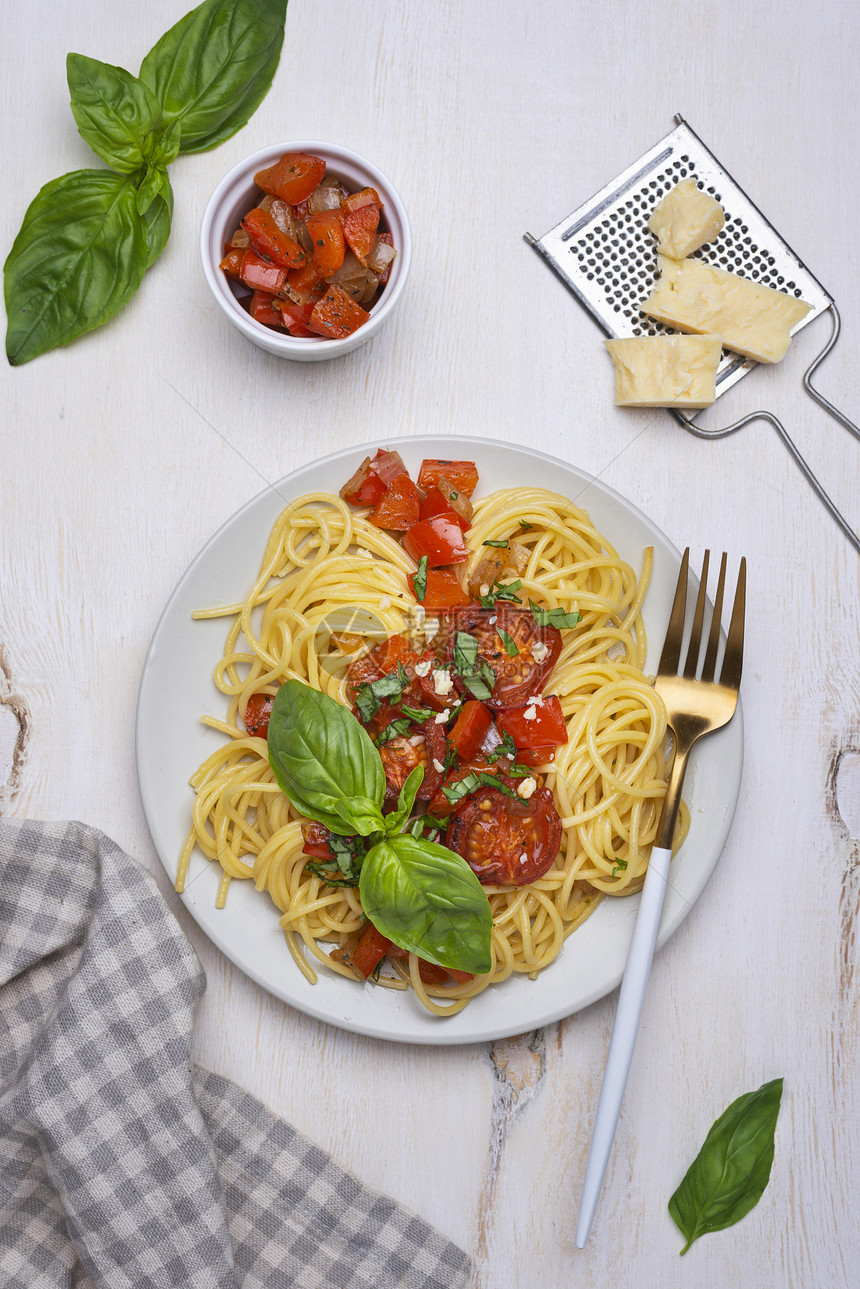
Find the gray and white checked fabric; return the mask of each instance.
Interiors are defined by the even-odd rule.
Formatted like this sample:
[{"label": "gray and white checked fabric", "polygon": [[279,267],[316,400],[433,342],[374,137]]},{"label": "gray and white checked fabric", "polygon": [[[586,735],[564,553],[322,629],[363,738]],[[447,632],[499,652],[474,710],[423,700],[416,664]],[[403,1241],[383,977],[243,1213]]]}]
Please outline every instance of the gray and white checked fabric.
[{"label": "gray and white checked fabric", "polygon": [[330,1157],[229,1081],[191,1066],[193,1011],[206,983],[200,964],[149,875],[105,836],[80,824],[0,820],[0,1289],[338,1289],[464,1289],[470,1271],[466,1255],[417,1217],[339,1169]]}]

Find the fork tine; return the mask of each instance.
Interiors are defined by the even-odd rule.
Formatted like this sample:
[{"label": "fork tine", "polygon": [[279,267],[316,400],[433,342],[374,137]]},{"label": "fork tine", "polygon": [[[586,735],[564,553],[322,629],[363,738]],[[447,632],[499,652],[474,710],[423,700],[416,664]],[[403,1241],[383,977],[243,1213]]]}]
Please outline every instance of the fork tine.
[{"label": "fork tine", "polygon": [[685,617],[689,556],[689,546],[683,555],[679,572],[674,599],[667,628],[665,640],[658,667],[658,675],[676,675],[679,663]]},{"label": "fork tine", "polygon": [[713,682],[719,641],[727,562],[727,554],[723,552],[721,560],[718,584],[713,607],[713,612],[706,653],[701,678],[705,682]]},{"label": "fork tine", "polygon": [[743,656],[745,605],[746,559],[741,558],[737,585],[720,680],[721,684],[730,688],[738,689],[741,680]]},{"label": "fork tine", "polygon": [[695,680],[701,644],[707,586],[710,551],[705,549],[699,588],[686,661],[683,676]]}]

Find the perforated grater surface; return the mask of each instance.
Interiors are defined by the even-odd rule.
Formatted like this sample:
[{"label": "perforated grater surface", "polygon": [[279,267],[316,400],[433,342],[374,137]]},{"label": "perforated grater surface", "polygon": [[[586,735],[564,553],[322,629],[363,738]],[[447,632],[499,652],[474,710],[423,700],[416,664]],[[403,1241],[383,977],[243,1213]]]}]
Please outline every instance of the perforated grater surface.
[{"label": "perforated grater surface", "polygon": [[[804,386],[813,398],[859,439],[859,429],[811,386],[810,377],[836,343],[840,323],[834,300],[682,117],[676,116],[676,128],[609,184],[538,240],[527,233],[525,238],[559,276],[610,338],[670,334],[671,329],[639,312],[657,280],[656,240],[646,223],[661,198],[688,176],[722,204],[726,222],[718,237],[695,253],[695,258],[803,299],[812,308],[791,332],[795,334],[827,310],[833,315],[833,335],[804,376]],[[722,429],[707,430],[695,424],[696,414],[670,408],[671,414],[696,436],[710,438],[723,437],[758,418],[772,423],[826,508],[859,552],[860,540],[832,502],[780,422],[770,412],[758,412]],[[716,379],[717,399],[759,364],[724,349]]]}]

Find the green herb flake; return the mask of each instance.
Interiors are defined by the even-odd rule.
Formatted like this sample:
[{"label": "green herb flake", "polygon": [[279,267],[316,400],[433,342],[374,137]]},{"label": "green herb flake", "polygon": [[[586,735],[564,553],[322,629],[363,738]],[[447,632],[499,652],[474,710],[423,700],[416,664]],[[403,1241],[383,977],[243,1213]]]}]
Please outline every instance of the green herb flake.
[{"label": "green herb flake", "polygon": [[404,737],[409,731],[413,723],[411,719],[405,717],[393,720],[387,725],[374,741],[375,746],[379,747],[388,742],[396,738]]},{"label": "green herb flake", "polygon": [[480,596],[480,602],[483,608],[493,608],[499,600],[504,601],[519,602],[519,592],[522,586],[522,581],[518,579],[509,583],[495,583],[487,595]]},{"label": "green herb flake", "polygon": [[567,612],[561,608],[545,609],[529,600],[529,604],[534,621],[540,626],[553,626],[559,629],[570,629],[576,626],[581,620],[581,614],[577,611]]},{"label": "green herb flake", "polygon": [[628,867],[628,861],[615,857],[614,866],[611,873],[611,877],[615,878],[618,872],[626,871]]},{"label": "green herb flake", "polygon": [[509,542],[506,538],[505,540],[486,540],[482,542],[482,546],[504,549],[509,548]]},{"label": "green herb flake", "polygon": [[457,805],[464,797],[477,790],[481,785],[480,777],[475,772],[471,772],[452,785],[443,786],[442,790],[444,795],[451,805]]},{"label": "green herb flake", "polygon": [[518,521],[519,525],[525,530],[530,530],[535,526],[529,522],[521,518]]},{"label": "green herb flake", "polygon": [[418,563],[418,567],[413,580],[413,586],[415,597],[419,602],[423,602],[426,597],[428,569],[428,555],[422,555]]},{"label": "green herb flake", "polygon": [[496,631],[510,657],[516,657],[520,652],[515,642],[509,633],[502,628],[497,627]]}]

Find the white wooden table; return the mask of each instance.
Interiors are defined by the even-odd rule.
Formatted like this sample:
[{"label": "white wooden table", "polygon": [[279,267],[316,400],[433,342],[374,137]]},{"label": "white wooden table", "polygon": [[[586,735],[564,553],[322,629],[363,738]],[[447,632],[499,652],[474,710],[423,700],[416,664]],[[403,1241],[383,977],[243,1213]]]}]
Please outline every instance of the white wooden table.
[{"label": "white wooden table", "polygon": [[[860,411],[860,292],[855,271],[858,182],[857,15],[849,0],[781,4],[699,3],[403,3],[290,0],[284,56],[272,91],[249,126],[217,150],[174,163],[176,209],[170,244],[131,305],[101,332],[4,375],[0,504],[0,781],[8,778],[19,711],[26,724],[1,807],[15,816],[76,817],[100,827],[153,870],[207,969],[209,985],[197,1026],[197,1059],[261,1097],[361,1177],[420,1212],[474,1255],[476,1289],[582,1286],[849,1286],[858,1284],[858,901],[860,897],[860,706],[858,561],[766,424],[713,444],[685,435],[666,413],[616,411],[599,331],[521,239],[543,233],[668,131],[680,110],[838,299],[844,339],[820,373],[824,392],[856,419]],[[543,1032],[491,1045],[432,1049],[374,1042],[321,1024],[268,997],[208,944],[175,900],[150,842],[138,795],[133,746],[136,691],[149,637],[174,583],[211,532],[266,483],[315,457],[374,436],[466,432],[536,445],[596,474],[643,509],[678,544],[748,554],[750,575],[745,681],[746,757],[741,798],[724,857],[702,899],[656,961],[626,1101],[591,1241],[578,1253],[572,1238],[615,996]],[[209,296],[197,259],[197,230],[208,193],[231,165],[259,145],[292,137],[330,138],[374,158],[398,185],[411,213],[416,251],[410,286],[396,317],[370,345],[334,364],[291,365],[264,354],[233,333]],[[131,67],[185,9],[185,0],[61,5],[35,0],[4,14],[2,245],[8,249],[30,199],[49,178],[92,162],[69,113],[63,60],[70,49]],[[737,1228],[701,1239],[683,1261],[665,1204],[716,1115],[736,1096],[779,1074],[786,1078],[772,1181],[760,1205]],[[713,424],[765,405],[781,417],[854,524],[860,526],[860,445],[803,396],[800,376],[829,333],[823,320],[805,330],[779,368],[754,372],[710,415]]]}]

